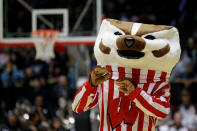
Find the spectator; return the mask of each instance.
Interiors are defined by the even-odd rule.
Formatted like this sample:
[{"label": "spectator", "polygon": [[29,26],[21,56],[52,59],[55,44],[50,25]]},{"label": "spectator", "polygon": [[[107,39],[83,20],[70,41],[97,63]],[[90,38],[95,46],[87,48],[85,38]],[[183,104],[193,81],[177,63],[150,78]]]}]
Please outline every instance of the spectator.
[{"label": "spectator", "polygon": [[186,72],[180,73],[179,75],[175,76],[174,80],[171,82],[176,83],[183,83],[186,88],[187,88],[192,84],[190,83],[197,82],[197,74],[194,69],[194,65],[191,63],[189,63],[186,67]]},{"label": "spectator", "polygon": [[69,111],[69,105],[67,104],[69,104],[67,100],[63,97],[60,97],[58,100],[58,106],[59,106],[57,110],[56,111],[56,116],[57,116],[63,120],[66,118],[67,118],[71,115],[72,115]]},{"label": "spectator", "polygon": [[192,125],[192,131],[197,131],[197,114],[191,119],[193,119],[192,122],[193,120]]},{"label": "spectator", "polygon": [[8,115],[7,108],[6,110],[7,106],[7,105],[5,101],[4,100],[0,100],[0,125],[4,123],[6,123]]},{"label": "spectator", "polygon": [[159,131],[189,131],[187,128],[182,125],[182,117],[180,112],[176,112],[173,117],[173,120],[169,123],[167,124],[169,125],[164,125],[159,127]]},{"label": "spectator", "polygon": [[34,78],[34,73],[32,68],[31,67],[27,67],[25,70],[25,76],[26,74],[25,81],[25,87],[30,87],[31,85],[31,83]]},{"label": "spectator", "polygon": [[9,52],[8,54],[9,49],[7,48],[3,48],[5,49],[1,50],[0,57],[0,69],[6,64],[9,62]]},{"label": "spectator", "polygon": [[21,87],[22,85],[18,83],[23,82],[24,76],[23,72],[21,72],[21,71],[17,69],[16,65],[15,65],[11,63],[7,63],[5,67],[5,70],[2,72],[1,77],[2,84],[3,88],[16,87]]},{"label": "spectator", "polygon": [[48,119],[46,117],[48,113],[48,111],[45,107],[44,109],[43,98],[42,96],[36,96],[35,101],[35,106],[36,110],[38,113],[39,117],[41,121],[45,121]]},{"label": "spectator", "polygon": [[28,126],[31,131],[37,131],[37,128],[39,124],[40,120],[39,113],[37,112],[32,112],[34,113],[30,114],[29,126]]},{"label": "spectator", "polygon": [[42,96],[43,100],[44,98],[44,103],[47,104],[47,100],[46,102],[47,96],[47,90],[46,92],[45,88],[42,87],[41,84],[40,80],[36,78],[32,81],[32,84],[33,88],[29,95],[30,100],[32,103],[36,103],[35,102],[37,96]]},{"label": "spectator", "polygon": [[54,118],[53,116],[52,121],[51,127],[52,131],[65,131],[65,128],[64,130],[60,119],[61,118],[55,117]]},{"label": "spectator", "polygon": [[5,66],[5,68],[3,72],[1,74],[1,78],[2,86],[3,88],[7,88],[12,87],[12,83],[13,83],[11,78],[10,75],[12,71],[12,64],[11,63],[7,63]]},{"label": "spectator", "polygon": [[191,96],[188,90],[184,89],[182,93],[182,105],[180,107],[179,111],[182,116],[182,125],[190,129],[192,128],[192,119],[194,116],[196,112],[196,110],[193,104],[191,104]]},{"label": "spectator", "polygon": [[174,114],[174,120],[173,124],[169,129],[169,131],[189,131],[186,127],[182,125],[182,117],[181,113],[177,112]]},{"label": "spectator", "polygon": [[8,115],[8,119],[7,124],[6,124],[0,128],[2,130],[11,130],[16,131],[20,129],[20,127],[19,122],[17,116],[13,113],[11,113]]}]

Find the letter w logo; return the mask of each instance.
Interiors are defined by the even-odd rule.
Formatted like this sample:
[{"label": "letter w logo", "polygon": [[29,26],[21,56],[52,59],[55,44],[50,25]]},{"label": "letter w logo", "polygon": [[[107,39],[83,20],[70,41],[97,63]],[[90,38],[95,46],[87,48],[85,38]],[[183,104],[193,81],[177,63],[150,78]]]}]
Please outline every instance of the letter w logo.
[{"label": "letter w logo", "polygon": [[114,129],[121,125],[121,124],[124,120],[124,124],[127,124],[132,126],[134,123],[136,119],[138,112],[138,111],[135,105],[130,101],[128,96],[122,96],[122,97],[115,99],[111,101],[108,107],[108,114],[109,118],[112,128],[113,129]]}]

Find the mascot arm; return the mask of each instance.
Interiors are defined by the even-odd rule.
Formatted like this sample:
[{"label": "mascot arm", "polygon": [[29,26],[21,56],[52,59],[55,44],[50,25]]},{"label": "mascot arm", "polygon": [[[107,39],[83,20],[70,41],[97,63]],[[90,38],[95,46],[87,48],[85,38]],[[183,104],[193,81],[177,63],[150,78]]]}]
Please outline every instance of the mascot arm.
[{"label": "mascot arm", "polygon": [[160,119],[162,119],[166,118],[170,110],[170,104],[169,102],[171,94],[170,93],[170,85],[165,83],[164,83],[166,85],[162,86],[163,82],[151,95],[145,91],[138,87],[132,92],[131,92],[129,96],[132,102],[133,101],[136,105],[139,109],[140,109],[145,113],[148,115],[156,117]]},{"label": "mascot arm", "polygon": [[98,96],[97,87],[93,87],[89,82],[90,81],[86,81],[79,89],[76,94],[73,101],[72,106],[73,111],[80,114],[81,113],[86,111],[92,108],[97,105],[98,101]]}]

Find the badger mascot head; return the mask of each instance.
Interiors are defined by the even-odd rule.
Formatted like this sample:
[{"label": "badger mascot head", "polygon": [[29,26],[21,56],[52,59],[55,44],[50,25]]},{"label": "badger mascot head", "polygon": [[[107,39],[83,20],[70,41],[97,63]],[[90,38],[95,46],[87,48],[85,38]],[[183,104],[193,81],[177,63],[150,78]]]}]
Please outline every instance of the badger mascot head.
[{"label": "badger mascot head", "polygon": [[137,23],[130,22],[126,22],[110,19],[105,19],[102,23],[100,29],[94,48],[95,56],[99,65],[106,65],[119,66],[131,68],[154,69],[152,70],[164,71],[171,74],[172,68],[176,65],[180,58],[180,53],[181,53],[179,41],[179,36],[178,32],[176,28],[171,26],[156,25]]}]

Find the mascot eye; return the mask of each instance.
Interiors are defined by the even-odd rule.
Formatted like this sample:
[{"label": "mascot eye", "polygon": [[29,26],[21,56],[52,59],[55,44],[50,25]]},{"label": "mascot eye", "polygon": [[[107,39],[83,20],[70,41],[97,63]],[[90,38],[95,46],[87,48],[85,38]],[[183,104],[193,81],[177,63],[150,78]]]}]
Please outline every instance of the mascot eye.
[{"label": "mascot eye", "polygon": [[143,38],[145,38],[151,40],[157,39],[155,37],[151,35],[148,35]]},{"label": "mascot eye", "polygon": [[114,32],[114,35],[122,35],[122,33],[121,33],[117,31],[118,32]]}]

